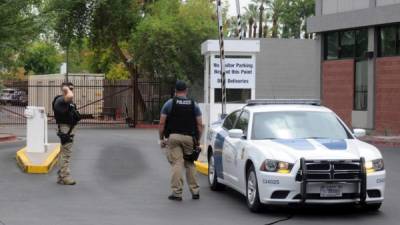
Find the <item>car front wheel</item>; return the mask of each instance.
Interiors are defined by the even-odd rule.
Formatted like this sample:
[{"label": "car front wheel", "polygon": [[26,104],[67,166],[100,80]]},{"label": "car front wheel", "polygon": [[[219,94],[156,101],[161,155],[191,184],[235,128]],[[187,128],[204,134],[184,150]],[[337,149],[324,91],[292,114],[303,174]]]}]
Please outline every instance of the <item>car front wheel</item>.
[{"label": "car front wheel", "polygon": [[210,188],[215,191],[220,190],[222,190],[224,187],[224,185],[218,182],[217,177],[215,165],[215,162],[213,154],[210,154],[208,161],[209,162],[208,169],[208,177]]},{"label": "car front wheel", "polygon": [[247,204],[251,212],[259,212],[261,209],[262,205],[260,201],[259,195],[258,184],[256,173],[254,167],[255,166],[251,166],[247,173],[247,179],[246,194]]}]

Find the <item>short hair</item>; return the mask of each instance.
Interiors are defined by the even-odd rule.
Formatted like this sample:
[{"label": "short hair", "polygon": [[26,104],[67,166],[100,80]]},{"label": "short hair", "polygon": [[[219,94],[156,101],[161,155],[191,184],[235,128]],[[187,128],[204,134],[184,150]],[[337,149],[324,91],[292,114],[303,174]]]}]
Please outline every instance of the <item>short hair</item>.
[{"label": "short hair", "polygon": [[68,86],[74,86],[73,83],[69,82],[63,82],[61,85],[61,87]]}]

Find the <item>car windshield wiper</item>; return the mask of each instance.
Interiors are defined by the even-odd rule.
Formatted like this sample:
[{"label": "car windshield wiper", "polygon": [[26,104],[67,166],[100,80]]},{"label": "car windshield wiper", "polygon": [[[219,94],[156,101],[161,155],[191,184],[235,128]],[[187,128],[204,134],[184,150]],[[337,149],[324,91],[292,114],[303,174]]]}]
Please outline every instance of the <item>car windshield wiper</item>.
[{"label": "car windshield wiper", "polygon": [[279,138],[277,138],[262,138],[262,140],[275,140]]}]

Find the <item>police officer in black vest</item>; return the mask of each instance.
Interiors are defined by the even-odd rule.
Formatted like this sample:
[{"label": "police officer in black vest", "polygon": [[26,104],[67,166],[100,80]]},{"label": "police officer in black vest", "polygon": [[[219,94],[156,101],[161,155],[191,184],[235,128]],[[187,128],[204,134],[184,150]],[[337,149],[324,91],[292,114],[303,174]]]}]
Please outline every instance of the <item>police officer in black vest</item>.
[{"label": "police officer in black vest", "polygon": [[161,112],[159,133],[160,137],[160,143],[162,148],[168,146],[167,153],[167,158],[172,168],[171,185],[172,193],[168,198],[171,200],[182,201],[183,184],[182,171],[184,166],[186,170],[186,178],[192,195],[192,199],[199,199],[199,185],[196,176],[196,170],[193,159],[190,157],[198,147],[202,131],[202,115],[199,106],[192,100],[187,97],[187,87],[184,81],[177,81],[175,89],[175,97],[167,101],[162,108]]},{"label": "police officer in black vest", "polygon": [[72,83],[68,82],[64,82],[61,86],[62,94],[55,97],[52,104],[55,118],[58,126],[58,131],[57,135],[59,136],[61,143],[61,150],[59,159],[60,165],[60,169],[58,172],[58,178],[57,183],[64,185],[75,185],[76,183],[71,176],[70,166],[70,162],[72,151],[73,140],[76,126],[80,119],[80,115],[73,101],[74,96],[73,91],[74,87]]}]

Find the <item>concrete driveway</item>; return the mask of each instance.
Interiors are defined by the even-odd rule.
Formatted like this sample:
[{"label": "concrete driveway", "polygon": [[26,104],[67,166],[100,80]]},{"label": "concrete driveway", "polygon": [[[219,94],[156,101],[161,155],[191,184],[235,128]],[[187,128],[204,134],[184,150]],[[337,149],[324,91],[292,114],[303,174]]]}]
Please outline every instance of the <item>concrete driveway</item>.
[{"label": "concrete driveway", "polygon": [[[272,223],[293,214],[293,218],[278,224],[317,225],[345,224],[358,225],[374,225],[378,224],[393,225],[400,224],[400,196],[398,192],[400,185],[400,149],[387,149],[383,150],[388,175],[387,184],[386,201],[379,213],[365,213],[349,208],[338,207],[293,209],[286,207],[267,209],[262,214],[254,214],[248,211],[244,197],[232,190],[227,190],[218,193],[209,190],[206,177],[199,175],[201,183],[201,200],[193,201],[186,187],[183,202],[172,202],[167,199],[169,192],[169,166],[157,143],[157,132],[153,130],[109,129],[100,130],[90,129],[80,129],[76,137],[76,144],[74,150],[72,172],[79,185],[73,186],[61,186],[57,184],[55,172],[47,175],[35,175],[23,174],[17,167],[14,159],[16,151],[24,145],[24,141],[0,144],[0,224],[13,225],[121,225],[129,224],[148,225],[204,225],[208,224],[223,225],[260,225]],[[55,131],[49,131],[51,140],[56,141]],[[23,136],[24,130],[13,130]]]}]

